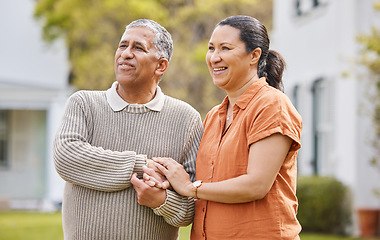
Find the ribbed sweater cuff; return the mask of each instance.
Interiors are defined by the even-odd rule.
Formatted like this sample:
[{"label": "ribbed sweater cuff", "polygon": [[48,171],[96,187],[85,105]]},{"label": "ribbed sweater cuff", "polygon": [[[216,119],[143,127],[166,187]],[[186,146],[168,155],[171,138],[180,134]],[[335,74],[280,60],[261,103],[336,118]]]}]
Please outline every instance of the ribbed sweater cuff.
[{"label": "ribbed sweater cuff", "polygon": [[138,174],[138,178],[142,179],[143,173],[142,167],[147,164],[147,155],[141,155],[143,154],[139,155],[141,154],[137,155],[136,156],[135,163],[133,172]]},{"label": "ribbed sweater cuff", "polygon": [[[159,216],[168,217],[175,216],[178,212],[178,205],[182,204],[181,203],[176,195],[173,191],[167,190],[166,189],[167,197],[164,203],[160,206],[156,208],[153,208],[154,213]],[[186,198],[188,197],[182,196],[179,197]]]}]

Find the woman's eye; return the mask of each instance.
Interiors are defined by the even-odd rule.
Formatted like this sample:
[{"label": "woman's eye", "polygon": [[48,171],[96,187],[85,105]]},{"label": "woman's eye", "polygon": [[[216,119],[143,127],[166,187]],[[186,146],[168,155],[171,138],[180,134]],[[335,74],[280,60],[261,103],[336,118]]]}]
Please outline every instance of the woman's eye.
[{"label": "woman's eye", "polygon": [[210,46],[208,47],[209,51],[215,50],[214,49],[214,47]]},{"label": "woman's eye", "polygon": [[222,47],[222,50],[231,50],[227,47]]}]

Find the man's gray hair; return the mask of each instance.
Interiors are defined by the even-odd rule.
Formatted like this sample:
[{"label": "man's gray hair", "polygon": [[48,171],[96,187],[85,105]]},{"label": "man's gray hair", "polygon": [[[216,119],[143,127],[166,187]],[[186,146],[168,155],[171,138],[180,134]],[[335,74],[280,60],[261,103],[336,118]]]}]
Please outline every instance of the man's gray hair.
[{"label": "man's gray hair", "polygon": [[126,26],[126,30],[127,30],[134,27],[145,27],[150,29],[155,33],[155,37],[153,41],[153,43],[155,46],[158,52],[158,58],[166,58],[169,62],[171,58],[173,51],[173,42],[171,36],[171,35],[166,29],[156,22],[152,20],[148,19],[140,19],[132,22]]}]

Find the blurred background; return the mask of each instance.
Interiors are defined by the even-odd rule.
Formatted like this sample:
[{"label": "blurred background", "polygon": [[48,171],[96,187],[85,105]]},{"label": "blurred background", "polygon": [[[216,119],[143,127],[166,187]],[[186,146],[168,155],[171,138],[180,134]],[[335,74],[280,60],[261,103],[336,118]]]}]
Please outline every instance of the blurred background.
[{"label": "blurred background", "polygon": [[[168,29],[174,39],[174,52],[169,69],[160,84],[165,94],[184,100],[196,108],[204,118],[209,109],[223,101],[225,93],[213,85],[205,61],[208,40],[216,23],[229,16],[238,14],[249,15],[258,19],[268,28],[271,41],[271,48],[281,53],[287,62],[287,68],[283,79],[286,93],[303,117],[302,147],[298,159],[299,186],[297,192],[300,202],[298,215],[304,231],[368,237],[379,235],[380,193],[380,70],[380,0],[142,0],[16,0],[12,1],[0,0],[0,223],[10,216],[3,214],[16,211],[60,212],[64,181],[55,173],[52,155],[52,141],[62,116],[66,100],[73,92],[80,89],[107,90],[114,80],[113,62],[115,50],[126,25],[131,21],[141,18],[153,19]],[[365,220],[360,216],[363,212],[367,215],[373,215],[372,230],[363,229]]]}]

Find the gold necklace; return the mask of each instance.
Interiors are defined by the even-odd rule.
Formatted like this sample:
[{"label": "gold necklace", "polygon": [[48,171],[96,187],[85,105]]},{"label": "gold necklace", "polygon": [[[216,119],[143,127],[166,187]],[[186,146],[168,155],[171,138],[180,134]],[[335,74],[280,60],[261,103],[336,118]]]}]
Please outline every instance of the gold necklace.
[{"label": "gold necklace", "polygon": [[229,121],[230,117],[233,116],[233,111],[231,114],[227,115],[226,120]]}]

